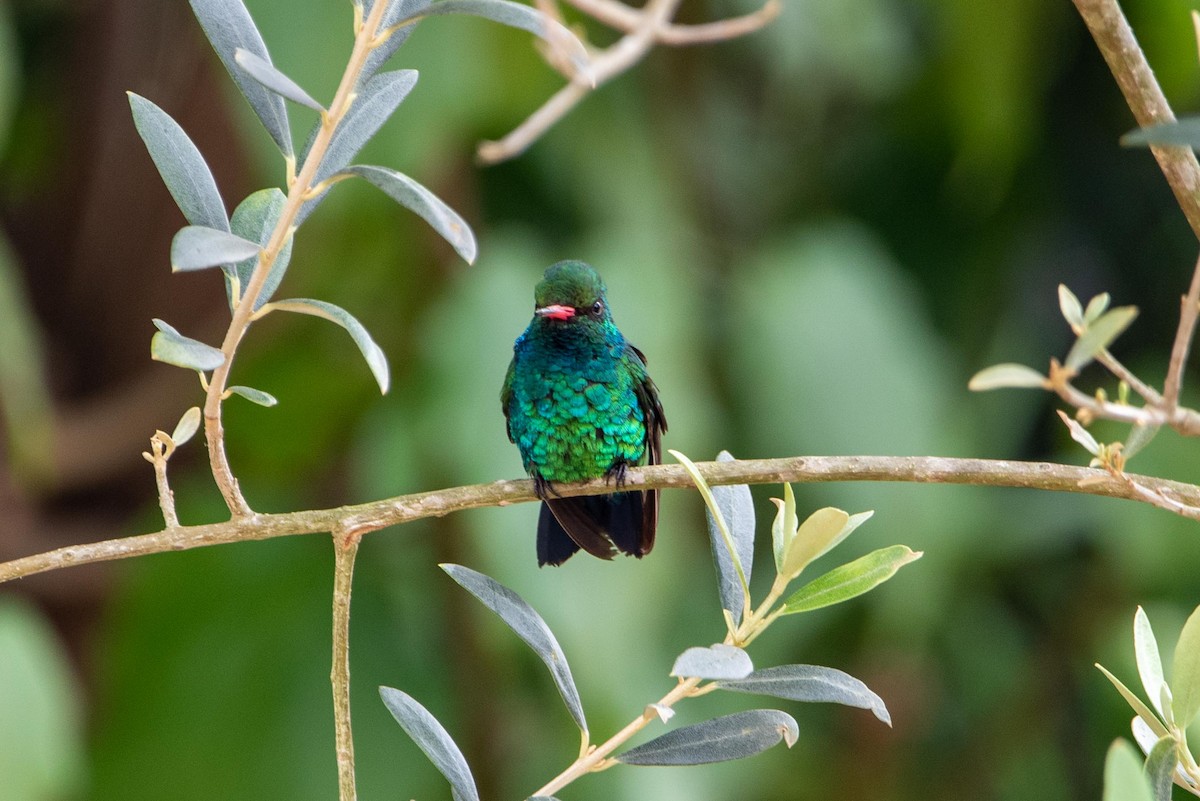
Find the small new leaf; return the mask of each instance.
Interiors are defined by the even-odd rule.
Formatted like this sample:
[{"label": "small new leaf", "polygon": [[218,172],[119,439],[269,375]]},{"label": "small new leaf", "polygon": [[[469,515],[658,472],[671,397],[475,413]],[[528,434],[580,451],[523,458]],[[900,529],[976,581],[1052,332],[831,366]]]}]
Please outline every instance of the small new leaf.
[{"label": "small new leaf", "polygon": [[568,709],[581,731],[587,732],[587,725],[582,706],[567,660],[551,630],[540,615],[514,591],[485,575],[460,565],[442,564],[442,569],[455,581],[501,618],[538,656],[547,666]]},{"label": "small new leaf", "polygon": [[650,766],[670,766],[704,764],[738,759],[758,754],[784,740],[790,749],[798,737],[798,727],[793,717],[779,710],[753,710],[717,718],[675,730],[617,756],[615,760],[624,764]]},{"label": "small new leaf", "polygon": [[182,415],[171,435],[171,439],[176,447],[181,446],[193,437],[198,430],[201,422],[201,412],[198,406],[192,406]]},{"label": "small new leaf", "polygon": [[882,699],[859,680],[842,671],[826,667],[810,665],[785,665],[755,671],[743,679],[718,681],[718,686],[723,689],[738,692],[765,695],[803,702],[815,702],[836,703],[869,710],[881,721],[891,726],[890,715]]},{"label": "small new leaf", "polygon": [[240,396],[256,404],[266,407],[272,407],[277,405],[278,401],[275,397],[263,391],[249,387],[237,385],[228,387],[229,392]]},{"label": "small new leaf", "polygon": [[968,382],[968,389],[972,391],[985,391],[1003,388],[1045,388],[1048,382],[1047,378],[1039,372],[1027,366],[1013,363],[1002,363],[985,368],[974,375]]},{"label": "small new leaf", "polygon": [[456,801],[479,801],[479,795],[472,775],[460,750],[443,726],[417,701],[402,691],[385,686],[380,688],[381,698],[395,719],[450,783]]},{"label": "small new leaf", "polygon": [[234,60],[248,75],[266,88],[285,98],[319,112],[323,112],[325,108],[291,79],[263,58],[249,51],[239,47],[234,50]]},{"label": "small new leaf", "polygon": [[223,352],[197,340],[182,335],[170,325],[159,319],[154,319],[153,323],[159,330],[151,339],[151,359],[200,372],[208,372],[214,370],[225,362]]},{"label": "small new leaf", "polygon": [[1098,456],[1101,450],[1101,446],[1083,426],[1077,421],[1067,416],[1063,411],[1059,410],[1057,413],[1068,428],[1072,438],[1094,456]]},{"label": "small new leaf", "polygon": [[727,644],[719,643],[707,648],[697,647],[689,648],[676,659],[670,675],[674,677],[687,678],[698,678],[710,680],[729,679],[742,679],[750,675],[754,670],[752,661],[747,652],[740,648]]},{"label": "small new leaf", "polygon": [[780,614],[791,614],[810,611],[841,602],[865,593],[891,578],[903,566],[921,557],[923,553],[913,551],[904,545],[894,545],[873,552],[832,570],[802,587],[786,600],[780,608]]},{"label": "small new leaf", "polygon": [[188,271],[217,266],[224,263],[236,262],[257,256],[260,249],[259,245],[234,234],[217,229],[200,226],[187,226],[178,231],[172,241],[170,256],[173,271]]},{"label": "small new leaf", "polygon": [[1125,306],[1109,310],[1087,327],[1070,350],[1063,365],[1070,370],[1077,372],[1087,365],[1112,343],[1133,321],[1138,313],[1137,307]]},{"label": "small new leaf", "polygon": [[1110,304],[1111,298],[1109,293],[1105,292],[1095,296],[1090,300],[1083,314],[1083,319],[1085,324],[1090,325],[1098,319],[1108,308]]},{"label": "small new leaf", "polygon": [[1058,290],[1060,309],[1064,318],[1076,334],[1081,333],[1084,327],[1083,318],[1083,310],[1079,300],[1064,284],[1060,284]]},{"label": "small new leaf", "polygon": [[827,551],[839,537],[849,521],[850,517],[845,511],[831,507],[825,507],[814,512],[801,524],[785,556],[781,574],[789,581],[799,575],[805,567],[821,554]]},{"label": "small new leaf", "polygon": [[784,483],[784,499],[770,499],[777,505],[777,513],[772,525],[773,554],[777,573],[782,573],[784,559],[795,535],[799,525],[794,494],[789,483]]},{"label": "small new leaf", "polygon": [[1182,729],[1189,726],[1200,711],[1200,606],[1188,618],[1182,630],[1175,650],[1171,680],[1171,690],[1174,696],[1173,707],[1174,723]]},{"label": "small new leaf", "polygon": [[385,355],[366,330],[350,313],[338,306],[322,301],[304,298],[270,302],[262,308],[269,310],[280,310],[316,316],[333,322],[346,329],[362,353],[383,394],[387,393],[389,385],[389,369]]}]

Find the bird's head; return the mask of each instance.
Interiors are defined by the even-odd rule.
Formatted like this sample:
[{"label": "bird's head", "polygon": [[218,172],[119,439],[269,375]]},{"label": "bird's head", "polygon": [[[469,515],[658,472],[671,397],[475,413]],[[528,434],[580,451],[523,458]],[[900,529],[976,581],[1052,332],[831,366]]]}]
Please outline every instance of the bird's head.
[{"label": "bird's head", "polygon": [[602,323],[611,319],[606,297],[606,287],[600,276],[592,267],[581,261],[560,261],[547,269],[543,279],[535,289],[535,316],[547,321],[562,324],[587,322]]}]

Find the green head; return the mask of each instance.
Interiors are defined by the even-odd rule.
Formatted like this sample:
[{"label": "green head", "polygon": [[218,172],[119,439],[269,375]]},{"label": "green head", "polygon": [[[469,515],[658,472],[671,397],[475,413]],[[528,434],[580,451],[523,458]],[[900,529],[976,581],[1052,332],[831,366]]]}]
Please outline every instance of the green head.
[{"label": "green head", "polygon": [[535,288],[535,315],[548,320],[565,321],[589,319],[599,321],[611,319],[608,308],[605,284],[597,272],[589,265],[580,261],[569,260],[558,262],[547,269],[543,279]]}]

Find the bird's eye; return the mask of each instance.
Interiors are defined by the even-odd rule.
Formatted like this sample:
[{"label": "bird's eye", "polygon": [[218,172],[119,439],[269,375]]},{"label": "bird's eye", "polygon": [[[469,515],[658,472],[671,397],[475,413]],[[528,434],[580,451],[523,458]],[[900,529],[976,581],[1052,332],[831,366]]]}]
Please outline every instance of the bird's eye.
[{"label": "bird's eye", "polygon": [[600,316],[604,310],[603,301],[597,300],[592,306],[590,310],[591,314],[595,316]]}]

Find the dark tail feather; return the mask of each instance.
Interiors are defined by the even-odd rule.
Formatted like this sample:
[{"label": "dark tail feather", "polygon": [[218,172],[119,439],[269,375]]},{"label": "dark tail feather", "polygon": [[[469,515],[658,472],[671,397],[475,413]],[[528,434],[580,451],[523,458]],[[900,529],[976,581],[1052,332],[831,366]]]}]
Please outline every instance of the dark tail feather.
[{"label": "dark tail feather", "polygon": [[539,567],[547,565],[559,566],[579,550],[579,546],[567,533],[551,511],[547,503],[541,504],[537,533],[537,553]]},{"label": "dark tail feather", "polygon": [[599,558],[612,559],[615,553],[613,545],[623,553],[641,558],[653,548],[657,518],[657,491],[648,499],[645,493],[638,491],[619,493],[608,496],[594,496],[548,499],[544,501],[539,520],[537,544],[539,565],[560,565],[580,548]]}]

